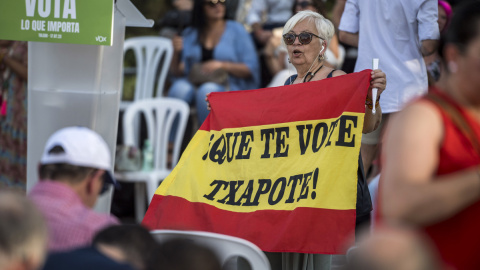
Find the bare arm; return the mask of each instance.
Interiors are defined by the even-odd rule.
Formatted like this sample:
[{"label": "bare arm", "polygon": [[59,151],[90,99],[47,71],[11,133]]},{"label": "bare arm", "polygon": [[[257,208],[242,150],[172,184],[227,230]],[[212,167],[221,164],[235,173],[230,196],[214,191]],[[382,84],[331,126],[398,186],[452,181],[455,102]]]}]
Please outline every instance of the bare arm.
[{"label": "bare arm", "polygon": [[285,64],[285,60],[287,56],[287,52],[282,50],[277,53],[276,55],[276,51],[281,42],[281,38],[274,36],[272,36],[267,43],[263,51],[263,56],[264,56],[267,67],[271,74],[274,75],[286,68],[287,68]]},{"label": "bare arm", "polygon": [[423,56],[427,56],[432,54],[437,50],[438,44],[439,43],[438,40],[423,40],[422,43],[421,48],[421,52]]},{"label": "bare arm", "polygon": [[332,10],[332,22],[337,30],[339,26],[342,14],[344,10],[346,2],[346,0],[336,0],[335,4]]},{"label": "bare arm", "polygon": [[246,64],[242,63],[227,62],[225,61],[210,60],[202,64],[202,68],[203,72],[208,73],[210,73],[220,68],[224,69],[230,74],[236,77],[243,78],[247,78],[251,76],[252,75],[250,70]]},{"label": "bare arm", "polygon": [[[365,112],[364,123],[362,133],[368,133],[373,132],[379,126],[382,119],[382,110],[379,104],[373,104],[371,109],[367,106],[365,106]],[[376,101],[380,100],[381,93],[385,90],[387,81],[386,80],[386,75],[381,69],[377,69],[372,71],[371,76],[371,80],[369,90],[368,88],[367,98],[373,101],[372,94],[372,89],[377,87],[377,94]],[[377,112],[374,115],[372,112],[374,106]]]},{"label": "bare arm", "polygon": [[351,46],[358,47],[359,40],[359,36],[358,32],[356,33],[352,33],[344,31],[339,31],[339,40],[342,42]]},{"label": "bare arm", "polygon": [[171,65],[171,69],[174,75],[176,76],[180,76],[183,74],[184,70],[184,63],[182,62],[180,62],[180,58],[179,53],[174,53],[172,59]]},{"label": "bare arm", "polygon": [[[368,133],[373,132],[379,125],[381,121],[382,117],[382,110],[379,104],[376,108],[376,113],[374,114],[372,113],[372,109],[369,109],[366,105],[365,112],[364,123],[362,133]],[[367,95],[367,97],[371,99],[372,92],[372,88],[378,88],[377,97],[377,101],[380,97],[381,93],[385,90],[386,86],[386,75],[382,70],[378,69],[372,71],[370,86]],[[332,75],[333,77],[340,76],[346,74],[343,70],[336,70]]]},{"label": "bare arm", "polygon": [[280,52],[277,56],[270,54],[264,54],[266,64],[271,74],[274,75],[286,68],[285,63],[286,52]]},{"label": "bare arm", "polygon": [[441,118],[437,110],[431,103],[416,103],[394,116],[389,124],[385,137],[382,151],[383,161],[380,197],[382,204],[382,214],[388,220],[407,223],[413,225],[428,225],[446,219],[479,199],[480,195],[480,180],[477,168],[464,170],[453,174],[438,177],[434,176],[438,165],[438,151],[443,138],[443,126]]},{"label": "bare arm", "polygon": [[252,31],[256,39],[262,44],[266,44],[268,41],[273,35],[272,31],[268,30],[264,30],[260,24],[258,23],[256,23],[252,25]]},{"label": "bare arm", "polygon": [[[368,133],[373,132],[379,126],[382,119],[382,109],[379,105],[375,107],[376,111],[374,115],[372,112],[372,109],[370,109],[365,105],[365,115],[363,123],[363,128],[362,133]],[[371,99],[372,95],[372,88],[378,88],[377,97],[377,101],[380,97],[380,96],[385,89],[387,85],[387,79],[385,74],[381,69],[372,70],[372,79],[370,82],[370,86],[368,90],[367,96]],[[332,75],[334,77],[343,75],[347,74],[341,70],[335,70]]]},{"label": "bare arm", "polygon": [[7,66],[16,74],[23,80],[27,81],[28,79],[28,67],[25,65],[19,60],[6,54],[5,54],[2,62]]},{"label": "bare arm", "polygon": [[183,74],[184,70],[184,63],[181,62],[181,55],[183,48],[183,38],[180,36],[174,36],[172,40],[174,51],[171,63],[171,70],[175,76],[180,76]]},{"label": "bare arm", "polygon": [[236,77],[243,78],[248,78],[252,75],[250,70],[246,64],[242,63],[227,62],[223,62],[223,68],[229,73]]},{"label": "bare arm", "polygon": [[373,115],[372,110],[367,107],[365,108],[365,112],[364,123],[362,132],[365,134],[370,133],[376,130],[380,124],[382,119],[382,110],[380,106],[381,105],[376,106],[376,113],[374,114]]}]

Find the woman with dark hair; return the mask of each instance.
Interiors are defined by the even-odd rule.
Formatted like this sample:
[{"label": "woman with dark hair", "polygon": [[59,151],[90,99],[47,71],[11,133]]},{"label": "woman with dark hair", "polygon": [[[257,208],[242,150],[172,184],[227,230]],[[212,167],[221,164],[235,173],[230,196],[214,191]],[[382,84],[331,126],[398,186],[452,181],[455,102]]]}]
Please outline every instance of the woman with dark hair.
[{"label": "woman with dark hair", "polygon": [[403,111],[395,115],[385,134],[382,163],[382,174],[380,179],[379,202],[381,218],[386,222],[402,223],[423,229],[433,242],[444,262],[454,269],[480,269],[480,258],[478,254],[480,247],[480,240],[478,230],[480,226],[480,145],[480,1],[472,1],[456,8],[440,50],[446,68],[439,84],[442,88],[431,88],[429,94],[406,107]]},{"label": "woman with dark hair", "polygon": [[[182,36],[174,38],[174,55],[172,67],[175,74],[184,77],[175,81],[169,91],[168,96],[182,99],[191,104],[195,101],[199,123],[203,123],[208,114],[205,98],[206,94],[212,92],[219,92],[229,90],[243,90],[259,88],[260,76],[258,60],[253,42],[250,36],[241,24],[226,18],[226,0],[195,0],[192,21],[192,26],[186,29]],[[226,79],[222,82],[218,81],[222,78]]]}]

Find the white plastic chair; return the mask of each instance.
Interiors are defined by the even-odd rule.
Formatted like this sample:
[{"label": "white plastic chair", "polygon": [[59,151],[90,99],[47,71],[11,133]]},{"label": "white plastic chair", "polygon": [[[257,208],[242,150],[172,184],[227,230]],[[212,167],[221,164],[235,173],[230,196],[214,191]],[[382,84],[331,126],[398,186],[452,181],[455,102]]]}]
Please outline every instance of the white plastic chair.
[{"label": "white plastic chair", "polygon": [[[135,91],[133,101],[154,97],[155,78],[158,76],[156,96],[162,96],[166,78],[171,62],[173,54],[173,46],[171,40],[165,37],[149,36],[143,36],[126,39],[124,45],[124,54],[131,50],[134,54],[136,63],[135,71],[136,77]],[[132,101],[122,101],[120,105],[120,110],[123,111]]]},{"label": "white plastic chair", "polygon": [[[123,144],[126,145],[134,146],[140,149],[140,133],[138,127],[135,123],[140,123],[139,118],[142,114],[145,119],[147,131],[147,139],[151,142],[153,149],[153,169],[149,171],[119,172],[115,172],[116,179],[120,181],[135,182],[135,206],[136,220],[140,223],[146,211],[145,206],[145,188],[149,204],[155,192],[158,187],[160,182],[167,177],[178,162],[181,147],[189,113],[189,107],[187,103],[179,99],[163,97],[139,100],[132,103],[126,110],[123,116]],[[170,134],[174,120],[178,114],[178,124],[175,138],[173,142],[173,150],[171,162],[171,168],[167,167],[167,159]]]},{"label": "white plastic chair", "polygon": [[232,258],[241,257],[249,263],[252,270],[271,270],[270,265],[268,260],[263,251],[262,251],[254,244],[246,240],[239,238],[216,233],[196,231],[161,230],[154,230],[150,232],[159,243],[163,243],[169,240],[176,239],[187,239],[191,240],[197,244],[205,246],[213,251],[217,255],[223,267],[224,264]]}]

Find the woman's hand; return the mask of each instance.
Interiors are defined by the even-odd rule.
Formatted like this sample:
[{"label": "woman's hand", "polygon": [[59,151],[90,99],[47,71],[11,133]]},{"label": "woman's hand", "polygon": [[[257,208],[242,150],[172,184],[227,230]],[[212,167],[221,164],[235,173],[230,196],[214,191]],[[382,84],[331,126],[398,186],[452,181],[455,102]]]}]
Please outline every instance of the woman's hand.
[{"label": "woman's hand", "polygon": [[368,91],[367,98],[372,99],[372,91],[373,87],[378,89],[377,96],[376,100],[378,100],[382,92],[385,90],[387,81],[386,82],[386,77],[385,73],[381,70],[380,69],[376,69],[371,72],[371,77],[370,86]]},{"label": "woman's hand", "polygon": [[[370,86],[368,90],[365,106],[366,108],[365,113],[364,124],[362,132],[366,134],[371,132],[375,130],[379,125],[381,121],[382,115],[382,111],[380,106],[377,102],[379,101],[381,93],[385,90],[386,86],[386,76],[384,72],[379,69],[371,71],[371,77]],[[377,93],[376,102],[373,102],[372,97],[372,91],[373,87],[378,89]],[[372,113],[374,106],[376,110],[375,114]]]},{"label": "woman's hand", "polygon": [[220,61],[215,60],[211,60],[202,64],[202,72],[206,74],[212,73],[213,72],[218,69],[223,68],[224,68],[224,63]]},{"label": "woman's hand", "polygon": [[176,35],[172,38],[172,42],[174,50],[174,51],[178,53],[179,52],[183,50],[183,40],[182,36]]},{"label": "woman's hand", "polygon": [[205,98],[206,104],[207,102],[207,108],[209,112],[211,109],[210,104],[208,98],[210,94],[211,93],[207,93]]}]

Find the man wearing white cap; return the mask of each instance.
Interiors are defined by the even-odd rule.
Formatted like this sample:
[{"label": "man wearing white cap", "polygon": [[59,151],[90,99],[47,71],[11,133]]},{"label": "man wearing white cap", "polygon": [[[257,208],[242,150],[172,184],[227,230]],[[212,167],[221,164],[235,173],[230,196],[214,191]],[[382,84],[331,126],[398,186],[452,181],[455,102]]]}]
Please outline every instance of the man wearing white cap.
[{"label": "man wearing white cap", "polygon": [[49,230],[49,251],[63,251],[90,244],[94,235],[100,230],[108,226],[119,223],[118,219],[111,215],[98,213],[92,210],[99,195],[107,190],[109,184],[117,184],[111,173],[111,155],[107,145],[100,135],[85,127],[68,127],[56,131],[47,141],[39,166],[39,174],[40,180],[33,188],[29,196],[46,218]]}]

